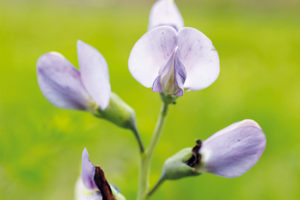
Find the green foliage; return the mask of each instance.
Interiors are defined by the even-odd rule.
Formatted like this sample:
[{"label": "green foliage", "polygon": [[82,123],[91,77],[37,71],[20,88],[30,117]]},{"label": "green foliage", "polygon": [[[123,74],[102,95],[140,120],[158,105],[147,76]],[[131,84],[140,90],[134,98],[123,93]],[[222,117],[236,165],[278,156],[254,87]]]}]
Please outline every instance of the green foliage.
[{"label": "green foliage", "polygon": [[[124,130],[84,112],[64,110],[52,106],[43,96],[38,87],[36,77],[36,61],[41,54],[54,50],[61,52],[77,67],[76,40],[80,39],[94,46],[104,55],[109,65],[112,89],[136,111],[138,125],[144,141],[148,144],[160,107],[159,95],[143,87],[131,77],[127,67],[127,60],[131,49],[136,40],[146,32],[149,6],[123,7],[119,6],[103,7],[75,6],[57,3],[58,4],[10,4],[1,5],[0,20],[0,189],[1,199],[21,199],[40,200],[73,199],[74,186],[79,174],[79,167],[83,146],[88,148],[93,162],[102,166],[109,180],[119,187],[128,200],[135,199],[138,176],[139,155],[135,139],[129,130]],[[151,185],[159,178],[163,161],[181,149],[193,146],[196,138],[203,139],[232,123],[247,118],[255,119],[262,127],[267,137],[266,151],[256,166],[244,175],[234,179],[228,179],[207,174],[174,182],[168,182],[154,195],[152,199],[229,199],[258,200],[297,199],[300,195],[300,148],[299,144],[300,136],[300,66],[300,22],[299,15],[288,10],[279,12],[270,10],[266,12],[235,8],[220,10],[208,9],[200,5],[186,7],[183,2],[179,4],[187,26],[192,26],[202,31],[212,40],[219,53],[221,62],[221,71],[219,79],[210,87],[202,91],[185,93],[183,97],[178,99],[176,105],[170,105],[170,110],[162,138],[154,155]]]}]

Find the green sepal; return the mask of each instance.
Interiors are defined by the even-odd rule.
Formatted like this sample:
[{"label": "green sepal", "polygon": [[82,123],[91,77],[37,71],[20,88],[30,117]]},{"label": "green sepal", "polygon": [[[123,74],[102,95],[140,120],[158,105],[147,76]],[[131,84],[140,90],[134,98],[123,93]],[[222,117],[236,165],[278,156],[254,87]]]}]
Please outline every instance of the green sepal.
[{"label": "green sepal", "polygon": [[190,176],[196,176],[201,174],[197,169],[197,168],[190,167],[190,166],[186,164],[186,162],[192,155],[192,148],[185,148],[166,160],[164,164],[163,171],[161,177],[161,179],[170,180],[174,180]]},{"label": "green sepal", "polygon": [[93,113],[96,117],[103,118],[123,128],[134,130],[136,130],[136,122],[135,113],[133,109],[127,104],[117,95],[115,93],[111,93],[111,96],[109,104],[106,108],[107,109],[102,110],[98,107]]}]

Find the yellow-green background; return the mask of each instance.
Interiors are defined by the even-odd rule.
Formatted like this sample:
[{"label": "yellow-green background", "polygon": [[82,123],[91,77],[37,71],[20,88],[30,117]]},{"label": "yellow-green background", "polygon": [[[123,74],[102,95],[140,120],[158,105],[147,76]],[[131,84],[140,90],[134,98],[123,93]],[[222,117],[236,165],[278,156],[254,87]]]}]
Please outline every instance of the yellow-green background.
[{"label": "yellow-green background", "polygon": [[[133,135],[129,131],[123,130],[105,121],[94,118],[88,113],[60,109],[53,106],[44,98],[38,87],[36,75],[36,62],[39,56],[49,51],[60,51],[77,67],[76,40],[80,39],[96,47],[105,57],[109,65],[110,78],[113,91],[117,93],[136,110],[138,124],[144,141],[148,144],[160,107],[160,100],[157,94],[142,86],[130,75],[127,65],[128,56],[134,43],[147,29],[149,10],[154,1],[100,1],[59,0],[52,1],[0,0],[0,199],[45,200],[74,199],[74,184],[79,175],[82,148],[87,147],[93,162],[103,167],[109,180],[119,187],[128,200],[135,199],[138,174],[139,157]],[[298,1],[233,1],[192,1],[178,0],[177,4],[185,20],[185,25],[195,27],[207,35],[213,42],[220,55],[221,71],[219,78],[213,85],[202,91],[189,92],[179,99],[177,105],[171,107],[162,138],[154,156],[151,180],[151,186],[159,176],[162,163],[168,157],[182,148],[193,145],[196,138],[204,139],[220,129],[234,122],[247,118],[255,119],[262,127],[267,137],[267,147],[259,162],[248,172],[239,178],[229,179],[207,174],[174,182],[168,182],[154,195],[152,199],[179,199],[278,200],[300,199],[300,28],[300,7]]]}]

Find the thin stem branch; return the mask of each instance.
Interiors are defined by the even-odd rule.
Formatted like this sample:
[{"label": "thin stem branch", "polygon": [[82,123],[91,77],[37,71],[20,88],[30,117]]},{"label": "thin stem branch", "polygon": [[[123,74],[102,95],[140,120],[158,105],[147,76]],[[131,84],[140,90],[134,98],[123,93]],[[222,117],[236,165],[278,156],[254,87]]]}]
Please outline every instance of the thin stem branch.
[{"label": "thin stem branch", "polygon": [[132,128],[132,132],[133,132],[138,143],[139,149],[140,149],[140,153],[143,154],[144,152],[144,148],[143,143],[141,139],[140,135],[137,129],[138,128],[134,128],[133,130]]},{"label": "thin stem branch", "polygon": [[168,103],[163,102],[163,103],[159,117],[158,121],[157,122],[156,127],[153,134],[152,139],[148,148],[142,155],[141,160],[140,173],[139,182],[139,186],[137,200],[144,200],[147,198],[148,188],[149,173],[151,164],[152,157],[155,149],[159,141],[166,118],[168,107]]},{"label": "thin stem branch", "polygon": [[164,184],[165,179],[164,178],[160,178],[159,180],[152,189],[148,192],[147,197],[150,197],[156,190],[157,192],[157,190],[162,184],[163,182]]}]

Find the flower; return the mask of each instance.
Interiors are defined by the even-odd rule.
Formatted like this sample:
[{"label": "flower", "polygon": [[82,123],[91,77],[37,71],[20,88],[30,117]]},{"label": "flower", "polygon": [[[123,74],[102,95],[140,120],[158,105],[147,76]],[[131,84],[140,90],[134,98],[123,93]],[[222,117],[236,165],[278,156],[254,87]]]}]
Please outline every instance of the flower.
[{"label": "flower", "polygon": [[45,97],[54,105],[61,108],[80,110],[86,110],[98,117],[104,118],[121,127],[133,130],[134,134],[137,135],[137,130],[134,110],[115,94],[111,92],[107,63],[101,53],[91,46],[81,41],[77,41],[77,49],[80,71],[75,68],[69,61],[60,54],[55,52],[46,53],[39,58],[37,64],[37,68],[38,82],[41,90]]},{"label": "flower", "polygon": [[202,172],[208,172],[217,175],[230,178],[236,177],[240,176],[249,170],[250,168],[254,166],[261,156],[264,151],[266,143],[266,138],[261,128],[255,121],[251,120],[244,120],[233,124],[216,133],[203,142],[202,146],[199,150],[199,154],[201,155],[201,166],[199,170]]},{"label": "flower", "polygon": [[150,30],[158,26],[167,25],[171,26],[177,30],[178,30],[184,26],[183,18],[182,17],[176,5],[173,0],[158,0],[153,6],[150,12],[149,22],[149,26],[148,29]]},{"label": "flower", "polygon": [[136,80],[146,87],[152,87],[152,91],[162,93],[169,95],[182,96],[184,92],[184,89],[193,90],[200,90],[205,88],[212,84],[217,78],[219,74],[220,67],[218,54],[209,38],[199,31],[193,28],[186,27],[181,29],[177,32],[174,28],[167,26],[162,26],[155,28],[143,35],[135,44],[130,54],[128,63],[130,72]]},{"label": "flower", "polygon": [[161,180],[172,179],[177,179],[188,176],[193,176],[205,173],[211,173],[220,176],[231,178],[240,176],[246,172],[258,162],[265,148],[266,142],[266,138],[260,126],[254,120],[242,120],[244,121],[237,122],[219,131],[204,141],[203,144],[199,139],[196,145],[193,149],[189,148],[184,149],[174,155],[165,161],[162,177]]},{"label": "flower", "polygon": [[76,183],[75,194],[77,200],[100,200],[104,199],[111,200],[125,200],[125,198],[112,186],[108,183],[106,179],[103,171],[99,166],[95,166],[90,162],[89,157],[88,151],[84,148],[82,155],[82,167],[81,176]]},{"label": "flower", "polygon": [[77,41],[77,51],[80,69],[79,71],[65,58],[61,54],[54,52],[46,53],[39,58],[37,65],[38,82],[42,92],[49,101],[55,106],[68,109],[85,110],[90,110],[99,105],[102,111],[108,106],[111,94],[111,90],[107,64],[104,58],[96,49],[81,41]]}]

